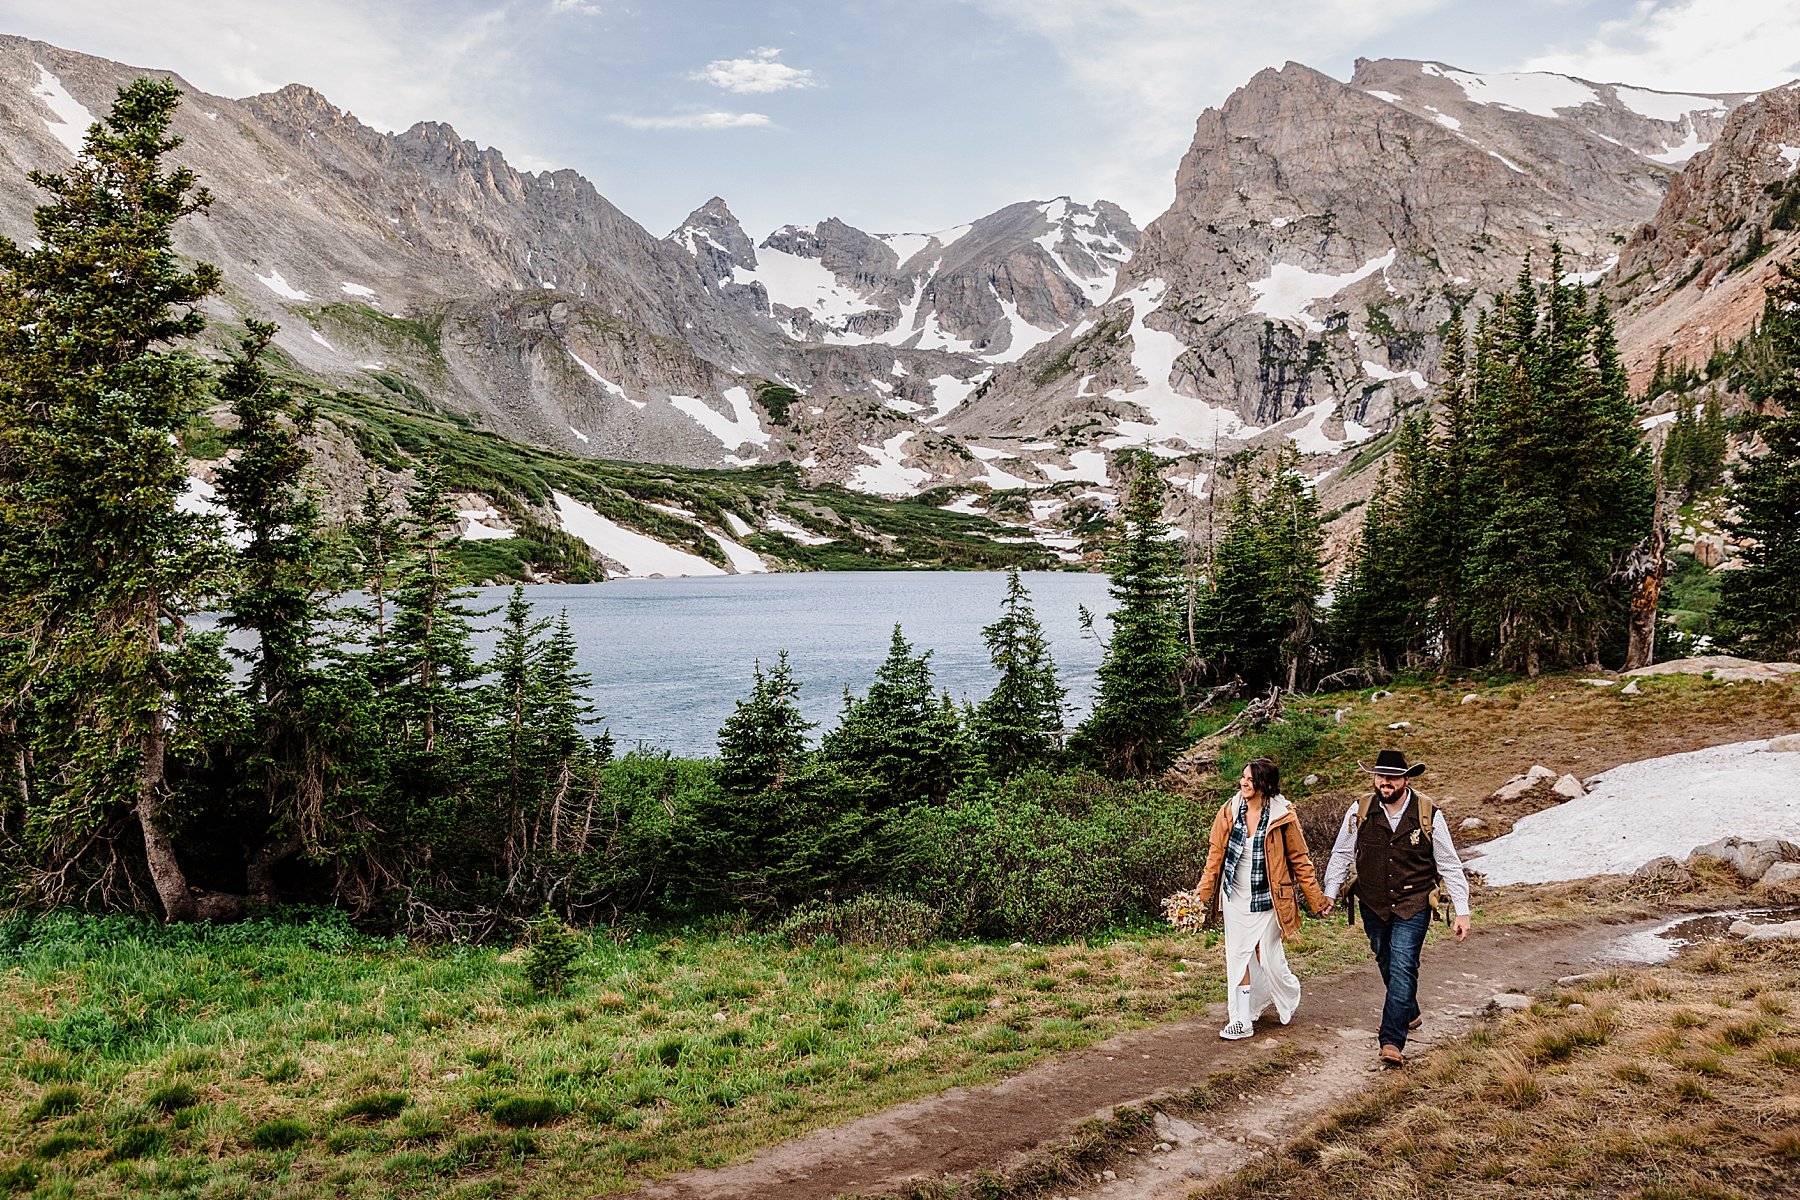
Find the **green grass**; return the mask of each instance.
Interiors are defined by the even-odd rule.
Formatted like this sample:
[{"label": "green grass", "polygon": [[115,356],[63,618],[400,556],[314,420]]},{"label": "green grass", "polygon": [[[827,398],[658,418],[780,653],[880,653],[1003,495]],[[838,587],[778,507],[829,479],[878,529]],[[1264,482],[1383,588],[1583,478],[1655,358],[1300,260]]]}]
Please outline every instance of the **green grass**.
[{"label": "green grass", "polygon": [[[553,490],[573,496],[613,520],[723,566],[727,559],[708,529],[727,529],[726,512],[756,523],[759,516],[784,516],[835,540],[811,547],[774,533],[756,534],[745,540],[750,547],[803,570],[1055,568],[1061,564],[1040,544],[998,541],[1020,535],[1020,530],[979,515],[946,511],[927,504],[874,497],[833,485],[808,485],[791,464],[730,470],[675,467],[573,457],[524,445],[477,427],[464,415],[435,411],[416,397],[386,398],[354,391],[319,392],[297,376],[283,382],[316,400],[322,415],[343,430],[364,457],[389,469],[402,469],[429,452],[440,457],[450,489],[485,494],[513,519],[521,539],[463,544],[457,552],[472,579],[523,579],[527,563],[571,580],[589,570],[584,549],[565,534],[525,521],[530,508],[549,506]],[[684,510],[688,518],[652,505]]]},{"label": "green grass", "polygon": [[[904,952],[842,945],[791,947],[776,936],[697,927],[626,939],[585,938],[568,994],[537,1000],[502,948],[428,947],[358,936],[336,918],[166,930],[125,919],[46,916],[0,960],[0,1171],[35,1171],[55,1195],[72,1198],[154,1193],[229,1196],[437,1196],[478,1181],[489,1196],[605,1195],[684,1168],[719,1164],[784,1138],[942,1088],[985,1081],[1131,1028],[1192,1012],[1222,995],[1217,946],[1148,925],[1096,943],[1026,947],[946,942]],[[1333,970],[1363,957],[1359,932],[1331,922],[1309,924],[1288,948],[1304,974]]]}]

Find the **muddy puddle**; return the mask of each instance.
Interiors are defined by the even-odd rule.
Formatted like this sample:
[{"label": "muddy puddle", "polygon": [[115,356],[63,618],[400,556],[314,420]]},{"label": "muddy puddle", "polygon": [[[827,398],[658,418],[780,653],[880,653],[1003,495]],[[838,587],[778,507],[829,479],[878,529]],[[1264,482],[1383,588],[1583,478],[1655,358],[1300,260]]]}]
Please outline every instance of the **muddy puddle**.
[{"label": "muddy puddle", "polygon": [[1706,942],[1720,941],[1729,937],[1732,926],[1740,921],[1755,925],[1775,924],[1800,919],[1800,906],[1736,909],[1678,917],[1654,928],[1627,935],[1608,943],[1595,957],[1596,964],[1622,966],[1656,965],[1671,960],[1688,946]]}]

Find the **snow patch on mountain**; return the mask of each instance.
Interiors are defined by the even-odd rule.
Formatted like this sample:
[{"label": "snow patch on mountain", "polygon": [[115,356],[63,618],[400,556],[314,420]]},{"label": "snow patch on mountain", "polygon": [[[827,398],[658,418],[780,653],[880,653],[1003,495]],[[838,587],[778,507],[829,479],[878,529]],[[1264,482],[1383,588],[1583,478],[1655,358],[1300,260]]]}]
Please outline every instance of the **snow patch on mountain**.
[{"label": "snow patch on mountain", "polygon": [[69,94],[57,77],[40,64],[35,64],[39,73],[39,83],[30,93],[43,101],[57,119],[44,118],[44,123],[52,135],[72,153],[79,155],[83,151],[86,134],[96,120],[88,109]]},{"label": "snow patch on mountain", "polygon": [[633,400],[621,386],[607,379],[594,367],[572,350],[567,350],[568,354],[584,373],[608,392],[628,402],[640,409],[645,408],[645,403]]},{"label": "snow patch on mountain", "polygon": [[1106,396],[1136,405],[1146,413],[1148,421],[1118,421],[1114,435],[1101,444],[1108,448],[1129,447],[1176,440],[1195,448],[1211,448],[1221,436],[1241,436],[1258,430],[1245,424],[1234,411],[1176,393],[1170,382],[1176,361],[1188,349],[1175,335],[1148,328],[1144,319],[1155,310],[1168,285],[1161,279],[1150,279],[1121,297],[1131,306],[1132,365],[1146,383],[1136,390],[1110,389]]},{"label": "snow patch on mountain", "polygon": [[1484,75],[1455,70],[1438,63],[1423,63],[1423,73],[1448,79],[1461,87],[1466,97],[1474,103],[1506,107],[1544,117],[1557,118],[1560,109],[1600,103],[1600,97],[1591,86],[1570,77],[1547,73],[1500,73]]},{"label": "snow patch on mountain", "polygon": [[922,469],[904,465],[906,442],[915,436],[915,431],[907,430],[887,439],[879,446],[859,445],[859,449],[873,460],[872,464],[859,466],[845,483],[851,489],[879,495],[892,496],[910,495],[917,492],[922,484],[930,478],[930,473]]},{"label": "snow patch on mountain", "polygon": [[307,293],[289,284],[278,270],[272,269],[268,275],[256,275],[257,279],[272,292],[286,299],[304,301],[310,298]]},{"label": "snow patch on mountain", "polygon": [[1727,108],[1714,98],[1687,94],[1661,92],[1620,85],[1613,85],[1614,97],[1624,106],[1641,115],[1652,119],[1672,122],[1684,120],[1694,113],[1712,114],[1725,112]]},{"label": "snow patch on mountain", "polygon": [[1275,319],[1299,323],[1312,332],[1322,332],[1325,326],[1304,311],[1317,301],[1335,296],[1349,286],[1393,265],[1397,255],[1397,249],[1390,247],[1386,254],[1369,260],[1361,267],[1347,273],[1336,275],[1313,272],[1292,264],[1274,264],[1269,278],[1249,285],[1256,299],[1250,311]]},{"label": "snow patch on mountain", "polygon": [[696,555],[667,545],[647,535],[628,529],[601,515],[591,507],[559,491],[552,491],[552,498],[557,508],[562,529],[621,566],[629,577],[717,576],[727,574],[720,566]]},{"label": "snow patch on mountain", "polygon": [[716,438],[726,449],[737,449],[748,443],[767,449],[772,436],[761,427],[759,419],[751,403],[747,389],[740,386],[725,389],[720,395],[732,408],[730,417],[720,413],[698,397],[670,395],[670,404],[690,417]]}]

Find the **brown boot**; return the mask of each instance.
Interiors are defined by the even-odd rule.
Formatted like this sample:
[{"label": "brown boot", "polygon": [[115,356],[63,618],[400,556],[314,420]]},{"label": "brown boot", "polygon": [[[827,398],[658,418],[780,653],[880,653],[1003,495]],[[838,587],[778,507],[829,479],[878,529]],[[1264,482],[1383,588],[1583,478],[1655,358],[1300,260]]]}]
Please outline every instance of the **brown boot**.
[{"label": "brown boot", "polygon": [[1379,1063],[1385,1069],[1399,1068],[1404,1066],[1404,1057],[1400,1048],[1390,1044],[1385,1044],[1380,1048]]}]

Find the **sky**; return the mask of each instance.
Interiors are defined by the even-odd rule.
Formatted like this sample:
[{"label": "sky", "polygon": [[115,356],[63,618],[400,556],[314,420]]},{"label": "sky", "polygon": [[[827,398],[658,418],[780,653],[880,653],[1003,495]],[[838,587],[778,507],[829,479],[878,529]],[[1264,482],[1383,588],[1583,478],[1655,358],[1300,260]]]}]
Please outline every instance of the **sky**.
[{"label": "sky", "polygon": [[1171,202],[1175,171],[1202,110],[1220,103],[1259,70],[1297,61],[1347,80],[1358,57],[1422,58],[1474,71],[1547,70],[1671,91],[1758,91],[1800,77],[1800,4],[1793,0],[1013,0],[202,0],[0,0],[0,30],[127,63],[175,71],[199,90],[237,98],[301,81],[376,129],[401,130],[420,120],[441,120],[523,169],[575,168],[626,213],[660,236],[713,195],[723,197],[755,241],[779,226],[836,216],[871,233],[926,232],[955,226],[1022,199],[1113,199],[1145,225]]}]

